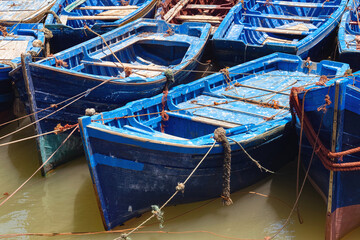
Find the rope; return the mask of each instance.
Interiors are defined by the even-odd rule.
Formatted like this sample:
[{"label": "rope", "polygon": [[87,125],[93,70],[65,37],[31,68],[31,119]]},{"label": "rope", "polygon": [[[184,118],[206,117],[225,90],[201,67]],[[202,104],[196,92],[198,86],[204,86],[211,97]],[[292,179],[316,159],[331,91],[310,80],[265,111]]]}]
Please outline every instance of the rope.
[{"label": "rope", "polygon": [[53,15],[55,19],[57,24],[62,24],[60,17],[52,10],[49,10],[44,13],[46,14],[52,14]]},{"label": "rope", "polygon": [[174,75],[172,71],[173,70],[168,69],[164,71],[164,75],[166,76],[167,81],[166,81],[163,93],[162,100],[162,110],[160,114],[161,116],[161,132],[164,133],[165,131],[165,127],[164,122],[169,120],[169,115],[166,113],[165,108],[167,102],[168,90],[169,85],[175,81],[174,79]]},{"label": "rope", "polygon": [[227,138],[239,145],[240,147],[244,152],[250,159],[251,160],[255,163],[260,170],[265,170],[263,171],[268,172],[273,174],[276,173],[264,167],[256,160],[247,152],[239,142],[231,138]]},{"label": "rope", "polygon": [[[351,171],[360,170],[360,161],[355,162],[341,163],[336,163],[330,160],[332,158],[340,158],[347,155],[356,153],[360,151],[360,147],[355,148],[340,152],[331,152],[323,144],[320,139],[317,140],[315,132],[310,121],[305,113],[301,111],[301,109],[297,93],[303,89],[294,88],[291,90],[290,101],[291,109],[295,112],[299,119],[304,118],[304,131],[311,146],[316,150],[315,152],[319,158],[326,169],[333,171]],[[309,90],[305,91],[308,92]]]},{"label": "rope", "polygon": [[0,61],[1,64],[9,65],[12,69],[16,69],[17,68],[17,64],[13,62],[9,61]]},{"label": "rope", "polygon": [[3,205],[19,191],[21,190],[24,185],[28,182],[40,171],[59,150],[78,128],[78,126],[76,126],[66,138],[59,146],[51,155],[28,179],[22,184],[12,193],[5,199],[0,203],[0,207]]},{"label": "rope", "polygon": [[214,131],[214,138],[217,142],[222,143],[224,151],[223,173],[222,195],[221,196],[223,199],[223,204],[227,206],[228,206],[234,203],[233,202],[230,197],[230,187],[231,167],[231,148],[229,142],[226,137],[226,132],[224,128],[220,127]]},{"label": "rope", "polygon": [[[130,235],[136,231],[149,221],[155,216],[157,212],[152,212],[152,215],[140,224],[135,228],[128,233],[126,233],[115,239],[113,240],[116,240],[127,239],[129,235]],[[182,184],[184,185],[184,188],[187,182],[199,167],[206,158],[215,145],[217,143],[214,141],[213,145],[212,145],[204,156],[186,179]],[[178,192],[183,190],[183,189],[179,189],[177,186],[174,194],[159,208],[158,207],[158,211],[160,211],[176,196]],[[178,185],[179,187],[179,184]]]},{"label": "rope", "polygon": [[[47,57],[51,55],[50,50],[50,41],[49,41],[52,37],[53,39],[53,35],[52,31],[44,27],[45,28],[43,28],[38,31],[43,32],[44,32],[45,40],[46,38],[45,51],[45,57]],[[53,13],[55,14],[54,16],[57,14]],[[52,10],[51,12],[53,12]]]},{"label": "rope", "polygon": [[84,25],[84,28],[89,31],[100,37],[111,53],[120,64],[123,69],[125,69],[125,68],[121,61],[120,60],[112,50],[107,43],[103,36],[97,33],[91,29],[86,25]]}]

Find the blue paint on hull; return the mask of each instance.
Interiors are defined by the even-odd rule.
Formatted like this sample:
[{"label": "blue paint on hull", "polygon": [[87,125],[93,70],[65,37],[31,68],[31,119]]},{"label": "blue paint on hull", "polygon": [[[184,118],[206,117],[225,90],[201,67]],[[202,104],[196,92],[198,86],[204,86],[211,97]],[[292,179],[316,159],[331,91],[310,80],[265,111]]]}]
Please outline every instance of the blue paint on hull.
[{"label": "blue paint on hull", "polygon": [[[93,108],[98,112],[108,111],[123,105],[128,102],[139,98],[150,97],[163,91],[167,81],[165,76],[162,72],[146,77],[136,75],[136,70],[133,70],[130,76],[126,77],[122,69],[114,67],[93,66],[91,60],[95,61],[117,62],[103,43],[102,38],[98,37],[54,55],[58,59],[62,59],[68,63],[69,67],[55,67],[55,58],[50,58],[34,63],[29,63],[25,66],[29,76],[28,81],[32,97],[30,101],[21,70],[12,73],[21,96],[30,112],[37,112],[32,120],[45,119],[36,124],[36,129],[39,134],[52,131],[57,124],[76,124],[78,118],[84,115],[87,108]],[[150,64],[155,64],[165,69],[173,69],[175,82],[168,85],[172,87],[181,83],[188,78],[191,72],[197,65],[197,61],[201,58],[209,33],[210,25],[199,23],[188,23],[181,25],[170,25],[163,21],[147,20],[139,20],[112,31],[102,36],[107,40],[121,62],[135,65],[146,66]],[[83,154],[80,135],[76,133],[68,143],[50,161],[44,169],[43,174],[63,163]],[[56,136],[41,137],[38,143],[41,156],[41,163],[45,162],[61,143],[68,133],[61,133]],[[90,92],[85,96],[59,112],[53,112],[61,107],[46,109],[52,104],[57,104],[97,86],[107,80],[107,82]],[[168,35],[166,31],[173,27],[174,35]],[[52,113],[51,117],[45,117]],[[142,74],[147,74],[144,70]]]},{"label": "blue paint on hull", "polygon": [[[243,3],[240,3],[231,9],[215,33],[212,39],[214,48],[215,57],[221,65],[230,66],[247,61],[276,52],[283,52],[298,55],[304,59],[308,57],[315,61],[320,61],[325,55],[331,53],[327,50],[332,49],[332,45],[335,35],[333,31],[337,26],[339,22],[347,1],[332,1],[329,7],[322,7],[320,1],[302,1],[298,4],[308,4],[313,5],[320,4],[315,8],[297,7],[295,2],[290,2],[290,6],[280,4],[281,1],[274,3],[269,7],[265,4],[257,3],[253,0],[248,0]],[[299,30],[294,33],[286,33],[288,29],[296,29],[297,26],[304,30]],[[329,3],[325,2],[324,6]]]},{"label": "blue paint on hull", "polygon": [[[131,0],[127,2],[128,6],[136,6],[139,8],[118,20],[111,19],[113,20],[70,20],[65,23],[67,24],[58,23],[52,14],[49,14],[45,20],[45,26],[52,32],[53,36],[50,41],[51,48],[51,52],[56,53],[71,47],[75,45],[95,37],[97,36],[89,31],[85,30],[84,26],[86,25],[98,34],[102,34],[140,18],[153,18],[157,2],[156,0],[141,0],[135,1]],[[63,16],[76,16],[80,17],[93,16],[107,11],[105,10],[85,10],[75,9],[70,12],[66,11],[65,8],[76,1],[74,0],[58,0],[51,10],[57,14],[60,18]],[[115,0],[87,0],[78,7],[97,7],[107,6],[109,7],[122,6],[122,2]]]},{"label": "blue paint on hull", "polygon": [[[358,21],[357,13],[357,9],[359,6],[359,0],[348,1],[347,9],[343,15],[340,24],[338,34],[338,48],[339,60],[343,62],[348,63],[351,67],[354,72],[360,70],[360,64],[357,60],[360,56],[360,50],[356,48],[358,48],[355,38],[357,36],[360,34],[360,30],[358,24],[355,23]],[[353,21],[353,24],[349,23]]]},{"label": "blue paint on hull", "polygon": [[[354,74],[354,77],[339,79],[339,109],[337,115],[338,119],[336,123],[333,122],[334,116],[334,103],[330,105],[326,113],[317,110],[324,102],[325,95],[329,95],[332,102],[335,101],[335,86],[324,87],[308,91],[306,95],[304,107],[306,115],[310,121],[316,133],[321,123],[321,129],[319,133],[319,138],[327,149],[331,149],[333,125],[334,123],[337,130],[336,139],[336,152],[344,151],[358,147],[360,144],[360,129],[357,124],[360,120],[360,91],[358,81],[359,72]],[[355,169],[350,169],[343,171],[333,171],[333,179],[331,196],[329,193],[330,180],[330,171],[325,167],[315,153],[309,173],[315,187],[324,199],[327,204],[331,199],[331,213],[327,214],[328,222],[326,231],[328,239],[339,239],[356,227],[360,226],[360,218],[357,213],[360,206],[360,171]],[[306,170],[309,166],[311,157],[313,153],[313,148],[304,136],[301,150],[302,160]],[[343,164],[360,162],[360,153],[355,153],[334,159],[335,163]],[[299,94],[299,99],[303,102],[303,94]],[[297,131],[300,132],[300,126],[297,124]]]},{"label": "blue paint on hull", "polygon": [[[168,93],[165,104],[163,106],[163,94],[129,103],[120,108],[90,117],[81,117],[79,121],[85,151],[103,219],[106,229],[110,229],[148,210],[151,204],[163,204],[172,194],[178,182],[183,182],[203,157],[213,143],[213,131],[219,127],[223,127],[230,142],[232,162],[231,190],[235,191],[250,185],[267,176],[266,171],[261,171],[236,142],[240,145],[265,168],[275,171],[292,159],[296,152],[297,144],[294,140],[295,135],[289,111],[285,110],[288,106],[288,94],[285,89],[289,91],[292,86],[301,86],[310,87],[318,81],[320,75],[343,75],[348,68],[347,64],[325,61],[313,64],[317,66],[309,71],[299,56],[277,53],[228,69],[229,75],[217,73],[184,85],[177,86]],[[171,204],[197,201],[220,196],[222,181],[223,147],[217,143],[186,186],[184,195],[177,196]],[[163,121],[160,113],[164,107],[169,117],[168,121]],[[278,102],[280,107],[267,107],[262,104],[270,102]],[[143,170],[129,170],[138,164],[143,164]],[[132,162],[131,166],[122,167],[123,162]],[[248,99],[254,100],[261,104],[250,103]],[[283,94],[273,94],[281,90]],[[105,159],[111,159],[108,163]]]}]

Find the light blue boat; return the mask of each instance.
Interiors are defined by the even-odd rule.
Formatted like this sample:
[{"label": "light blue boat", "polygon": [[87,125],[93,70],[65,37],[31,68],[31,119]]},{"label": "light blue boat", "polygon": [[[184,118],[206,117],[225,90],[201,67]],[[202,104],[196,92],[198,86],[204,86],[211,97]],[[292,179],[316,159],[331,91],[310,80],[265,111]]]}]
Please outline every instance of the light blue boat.
[{"label": "light blue boat", "polygon": [[[11,72],[23,100],[26,104],[30,113],[35,113],[34,121],[52,114],[36,124],[37,134],[53,131],[59,122],[63,125],[77,123],[77,118],[84,115],[87,108],[93,108],[98,112],[111,110],[121,106],[130,101],[145,97],[150,97],[163,91],[166,86],[171,87],[181,83],[190,75],[192,70],[198,65],[198,61],[201,57],[210,32],[210,25],[203,23],[185,23],[181,25],[173,25],[160,20],[140,19],[102,35],[106,42],[102,38],[97,37],[56,54],[52,57],[35,62],[27,61],[22,68]],[[44,168],[44,173],[84,153],[79,134],[69,140]],[[61,133],[38,137],[38,145],[41,156],[41,165],[58,148],[68,133]],[[57,108],[49,108],[50,105],[59,103],[82,93],[83,97],[61,111],[57,112]],[[173,78],[165,75],[166,69]],[[66,64],[59,65],[59,61]],[[92,91],[88,90],[98,86]]]},{"label": "light blue boat", "polygon": [[359,4],[359,0],[350,0],[347,6],[347,9],[343,15],[341,21],[338,33],[338,52],[340,61],[348,63],[354,71],[360,70],[360,63],[358,60],[360,57],[360,30],[358,20],[359,22],[359,16],[357,16],[358,12]]},{"label": "light blue boat", "polygon": [[[111,229],[131,218],[150,210],[150,205],[162,205],[174,192],[176,186],[184,181],[210,148],[214,141],[214,130],[220,127],[224,128],[231,147],[231,191],[235,191],[255,183],[269,174],[263,169],[259,169],[258,165],[250,159],[249,155],[265,168],[274,172],[293,159],[297,151],[296,135],[289,110],[289,97],[290,89],[295,86],[309,88],[315,85],[322,75],[330,78],[343,75],[349,67],[345,64],[325,60],[318,63],[309,63],[294,55],[277,53],[230,68],[222,73],[217,73],[190,83],[176,87],[165,96],[161,94],[154,97],[137,100],[115,110],[88,117],[83,117],[79,119],[83,142],[99,206],[106,229]],[[197,201],[221,196],[224,157],[222,145],[218,142],[186,185],[184,193],[176,196],[169,204],[174,204]],[[168,117],[164,117],[164,111]]]},{"label": "light blue boat", "polygon": [[44,33],[40,30],[43,30],[43,24],[30,24],[20,23],[22,24],[17,24],[11,27],[3,27],[1,32],[0,41],[0,112],[0,123],[10,120],[13,116],[12,111],[12,106],[14,98],[13,90],[11,80],[9,73],[11,70],[17,68],[21,63],[20,54],[26,52],[31,53],[35,57],[41,54],[42,48],[44,46],[45,40]]},{"label": "light blue boat", "polygon": [[50,42],[51,48],[51,52],[55,53],[97,36],[90,31],[84,29],[85,25],[94,31],[99,34],[103,34],[113,29],[124,25],[142,17],[151,18],[153,17],[158,0],[125,0],[121,1],[117,0],[58,0],[52,8],[45,20],[45,26],[51,31],[53,36]]},{"label": "light blue boat", "polygon": [[314,61],[319,61],[329,53],[329,49],[333,49],[332,43],[335,36],[334,29],[338,26],[341,16],[345,9],[348,0],[335,0],[331,1],[315,0],[298,1],[278,0],[245,0],[240,2],[234,7],[230,11],[220,25],[213,37],[213,42],[216,59],[223,65],[230,66],[275,52],[283,52],[298,55],[305,59],[309,57]]}]

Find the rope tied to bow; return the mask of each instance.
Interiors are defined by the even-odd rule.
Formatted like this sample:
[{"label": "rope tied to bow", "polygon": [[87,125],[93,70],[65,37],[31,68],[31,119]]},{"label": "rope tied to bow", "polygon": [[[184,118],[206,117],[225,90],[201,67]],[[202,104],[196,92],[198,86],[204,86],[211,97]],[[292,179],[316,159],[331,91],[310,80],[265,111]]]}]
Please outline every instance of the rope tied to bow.
[{"label": "rope tied to bow", "polygon": [[168,89],[170,84],[174,83],[174,74],[172,70],[168,69],[164,71],[164,74],[166,78],[166,81],[165,86],[163,91],[162,102],[162,109],[160,115],[162,119],[161,120],[161,132],[164,133],[165,129],[164,122],[169,120],[169,115],[166,113],[165,108],[167,101]]},{"label": "rope tied to bow", "polygon": [[222,143],[224,150],[223,174],[222,179],[223,177],[222,192],[221,196],[223,199],[223,204],[227,206],[231,205],[233,202],[230,197],[230,187],[231,167],[231,148],[228,140],[226,137],[226,132],[224,128],[220,127],[214,131],[214,138],[217,142]]},{"label": "rope tied to bow", "polygon": [[326,95],[324,99],[325,103],[319,107],[318,106],[317,111],[322,111],[324,113],[328,112],[327,111],[327,107],[332,103],[330,99],[330,96],[328,95]]}]

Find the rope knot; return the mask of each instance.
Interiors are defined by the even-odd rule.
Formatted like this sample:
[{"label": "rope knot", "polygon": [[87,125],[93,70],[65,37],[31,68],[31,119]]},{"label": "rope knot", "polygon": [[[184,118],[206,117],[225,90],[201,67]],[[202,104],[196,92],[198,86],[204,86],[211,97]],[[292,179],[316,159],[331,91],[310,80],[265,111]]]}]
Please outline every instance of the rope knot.
[{"label": "rope knot", "polygon": [[53,34],[52,31],[44,27],[45,28],[43,28],[38,31],[43,32],[44,32],[44,35],[46,39],[50,39],[53,38]]},{"label": "rope knot", "polygon": [[176,187],[176,191],[182,191],[180,192],[184,193],[185,185],[184,183],[178,183],[178,185]]},{"label": "rope knot", "polygon": [[59,122],[55,128],[54,127],[55,133],[56,134],[58,134],[63,132],[67,130],[72,128],[78,124],[72,125],[67,124],[63,126],[62,126]]},{"label": "rope knot", "polygon": [[152,215],[153,213],[160,222],[159,227],[162,228],[163,228],[164,218],[164,212],[162,211],[161,210],[157,205],[151,205],[152,211]]},{"label": "rope knot", "polygon": [[220,127],[216,129],[215,128],[214,134],[214,138],[217,142],[221,143],[227,141],[226,136],[226,132],[224,128]]},{"label": "rope knot", "polygon": [[123,234],[121,234],[119,238],[119,240],[131,240],[131,238],[127,236],[129,235],[125,233]]},{"label": "rope knot", "polygon": [[319,80],[319,81],[315,83],[316,85],[321,86],[326,86],[326,81],[327,83],[328,79],[325,75],[322,75]]},{"label": "rope knot", "polygon": [[85,116],[92,116],[98,114],[94,108],[87,108],[85,111]]},{"label": "rope knot", "polygon": [[317,111],[323,111],[323,113],[326,113],[327,111],[327,107],[332,103],[330,99],[330,96],[328,95],[326,95],[324,100],[325,102],[324,104],[317,108]]},{"label": "rope knot", "polygon": [[166,69],[164,72],[165,78],[166,76],[167,83],[168,85],[175,82],[174,75],[173,71],[170,69]]},{"label": "rope knot", "polygon": [[43,47],[43,42],[41,40],[37,39],[33,41],[32,44],[33,47],[39,47],[37,48]]}]

